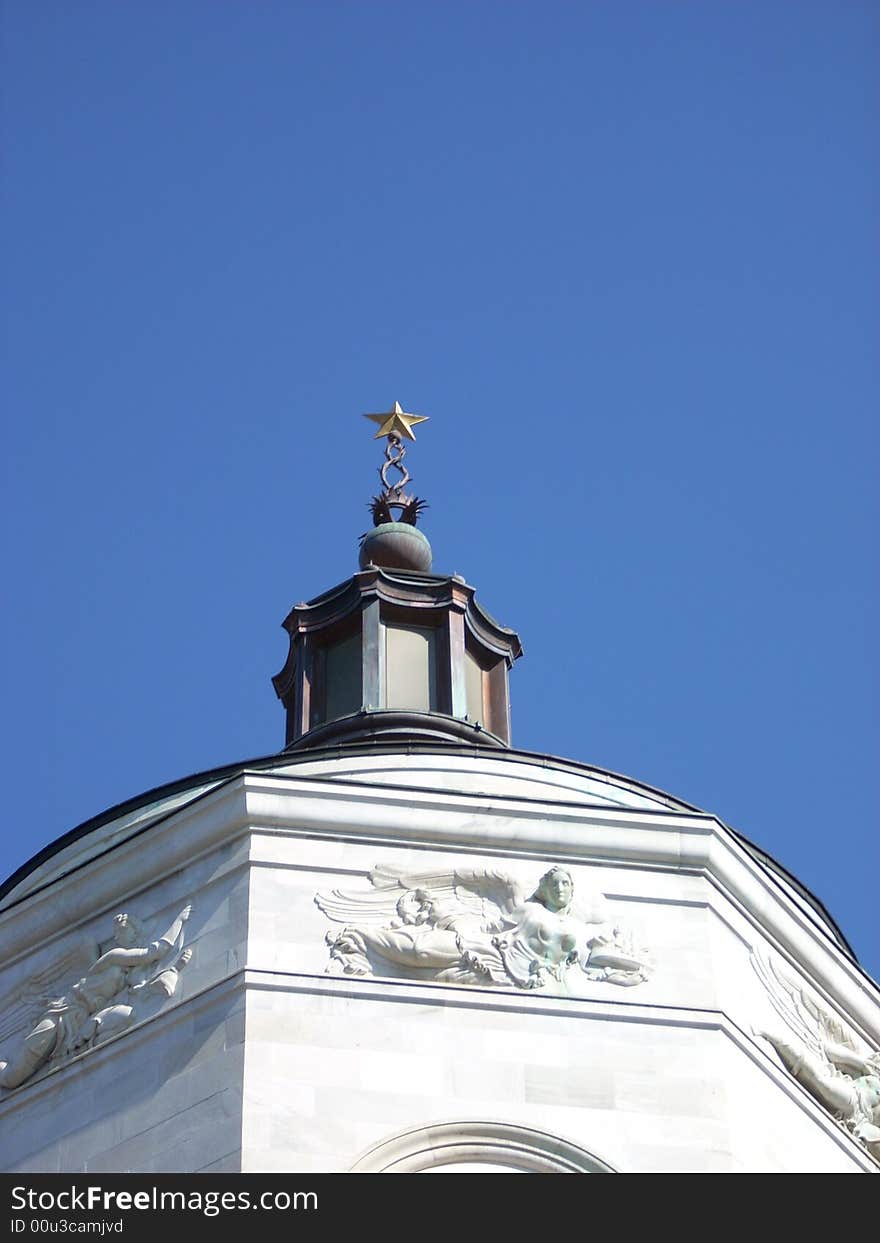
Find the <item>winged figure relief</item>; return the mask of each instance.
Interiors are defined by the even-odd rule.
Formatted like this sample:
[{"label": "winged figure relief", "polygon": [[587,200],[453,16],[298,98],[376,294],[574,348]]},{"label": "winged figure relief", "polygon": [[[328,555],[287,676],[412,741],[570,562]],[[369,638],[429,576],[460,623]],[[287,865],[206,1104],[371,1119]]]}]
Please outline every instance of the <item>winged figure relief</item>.
[{"label": "winged figure relief", "polygon": [[[34,1008],[33,998],[47,977],[60,978],[58,963],[31,981],[5,1015],[2,1030],[6,1035],[28,1024],[20,1022],[28,1010],[37,1021],[8,1061],[0,1061],[0,1088],[15,1089],[44,1068],[119,1033],[156,1009],[176,991],[180,971],[191,958],[191,950],[183,947],[183,930],[192,908],[186,906],[159,939],[149,942],[141,922],[125,911],[114,916],[112,946],[101,954],[94,947],[79,979],[65,993]],[[70,951],[63,957],[63,965],[72,965],[73,957]],[[82,955],[82,947],[76,947],[76,955]]]},{"label": "winged figure relief", "polygon": [[0,997],[0,1048],[23,1029],[30,1029],[45,1009],[48,1002],[68,980],[81,977],[100,956],[101,948],[93,938],[84,936],[68,942],[44,967],[18,983]]},{"label": "winged figure relief", "polygon": [[763,1028],[755,1028],[755,1034],[770,1042],[786,1069],[880,1162],[880,1053],[858,1039],[807,990],[790,977],[781,965],[765,953],[753,949],[751,957],[752,966],[765,988],[777,1020]]},{"label": "winged figure relief", "polygon": [[543,875],[532,892],[504,870],[476,869],[413,873],[378,865],[369,874],[372,890],[317,893],[315,901],[324,914],[344,927],[327,933],[331,973],[357,975],[388,974],[388,964],[406,968],[408,975],[442,982],[535,989],[550,986],[565,988],[568,971],[576,965],[590,979],[632,986],[648,979],[649,963],[646,953],[611,920],[606,899],[598,894],[574,907],[574,884],[569,870],[555,866]]}]

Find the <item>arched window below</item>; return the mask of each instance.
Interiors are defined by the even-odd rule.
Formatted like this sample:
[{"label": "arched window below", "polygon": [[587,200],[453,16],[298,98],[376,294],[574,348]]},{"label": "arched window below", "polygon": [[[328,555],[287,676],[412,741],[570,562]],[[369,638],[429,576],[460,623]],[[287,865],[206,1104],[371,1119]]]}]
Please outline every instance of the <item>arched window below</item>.
[{"label": "arched window below", "polygon": [[613,1173],[612,1167],[584,1149],[552,1134],[514,1124],[484,1121],[462,1121],[434,1124],[400,1133],[384,1140],[368,1149],[352,1167],[352,1172],[376,1173],[455,1172],[500,1172]]}]

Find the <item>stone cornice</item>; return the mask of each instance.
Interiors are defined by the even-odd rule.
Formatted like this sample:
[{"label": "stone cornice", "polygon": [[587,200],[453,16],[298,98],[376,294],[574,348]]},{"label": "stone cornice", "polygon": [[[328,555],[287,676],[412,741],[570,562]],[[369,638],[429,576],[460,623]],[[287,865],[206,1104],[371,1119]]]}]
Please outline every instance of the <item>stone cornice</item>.
[{"label": "stone cornice", "polygon": [[[880,997],[876,986],[838,946],[810,912],[712,816],[532,801],[364,784],[356,790],[325,780],[247,772],[129,839],[115,845],[0,912],[0,930],[7,962],[125,902],[131,895],[161,881],[195,859],[253,833],[330,838],[379,844],[420,845],[464,854],[668,870],[707,876],[781,952],[793,960],[818,988],[839,1003],[875,1047],[880,1043]],[[229,866],[241,866],[250,855],[245,843]]]}]

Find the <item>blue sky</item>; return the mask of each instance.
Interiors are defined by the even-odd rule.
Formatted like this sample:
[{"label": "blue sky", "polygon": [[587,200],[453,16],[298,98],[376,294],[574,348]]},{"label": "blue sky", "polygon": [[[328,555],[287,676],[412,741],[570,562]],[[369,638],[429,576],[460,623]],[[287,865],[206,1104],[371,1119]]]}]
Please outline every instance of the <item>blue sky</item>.
[{"label": "blue sky", "polygon": [[139,791],[208,767],[280,749],[284,722],[269,680],[286,658],[281,621],[289,607],[352,573],[380,453],[360,412],[401,403],[430,417],[409,456],[438,570],[464,573],[492,613],[521,632],[527,653],[512,675],[514,743],[629,774],[715,812],[771,852],[828,905],[869,971],[880,977],[877,919],[877,535],[878,268],[875,85],[879,17],[876,4],[788,2],[470,3],[67,3],[6,0],[0,21],[7,606],[4,612],[6,805],[1,828],[5,873],[74,824]]}]

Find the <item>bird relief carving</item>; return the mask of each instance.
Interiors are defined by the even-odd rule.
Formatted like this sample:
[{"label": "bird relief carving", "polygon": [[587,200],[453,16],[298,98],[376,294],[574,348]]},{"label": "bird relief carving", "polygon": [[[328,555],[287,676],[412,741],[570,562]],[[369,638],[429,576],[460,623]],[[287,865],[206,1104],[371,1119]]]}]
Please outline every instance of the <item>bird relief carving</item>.
[{"label": "bird relief carving", "polygon": [[[141,922],[126,912],[113,917],[113,945],[102,954],[96,946],[77,944],[4,1007],[0,1040],[32,1022],[31,1031],[5,1061],[0,1061],[0,1089],[15,1089],[40,1072],[121,1032],[160,1009],[176,991],[180,972],[190,959],[192,951],[183,947],[183,931],[192,909],[187,905],[158,940],[149,941]],[[80,977],[64,994],[47,1001],[43,988],[69,971],[83,971]]]},{"label": "bird relief carving", "polygon": [[324,914],[343,928],[326,933],[330,954],[328,973],[365,976],[403,973],[408,978],[459,984],[570,991],[577,971],[590,980],[626,986],[641,984],[651,972],[648,954],[619,926],[612,922],[606,899],[600,893],[574,903],[574,884],[569,870],[555,866],[545,873],[531,891],[506,871],[486,869],[409,873],[379,865],[369,873],[372,890],[321,892],[314,899]]},{"label": "bird relief carving", "polygon": [[787,1071],[880,1163],[880,1052],[855,1036],[806,989],[793,980],[782,966],[765,953],[753,949],[751,963],[765,990],[775,1017],[763,1026],[753,1028],[754,1034],[770,1043]]}]

